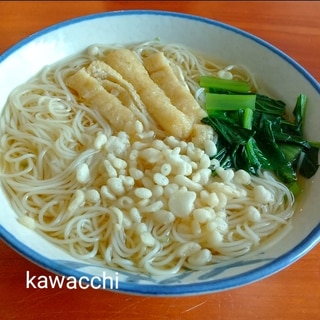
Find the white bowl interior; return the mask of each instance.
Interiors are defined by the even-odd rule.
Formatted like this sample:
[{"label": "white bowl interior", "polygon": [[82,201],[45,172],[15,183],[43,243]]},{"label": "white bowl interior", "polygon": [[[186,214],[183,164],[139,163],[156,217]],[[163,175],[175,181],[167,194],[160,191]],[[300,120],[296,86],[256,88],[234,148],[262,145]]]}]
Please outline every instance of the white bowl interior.
[{"label": "white bowl interior", "polygon": [[[318,82],[302,67],[284,53],[255,36],[219,22],[183,14],[154,11],[125,11],[98,14],[67,21],[44,30],[27,38],[10,49],[0,59],[0,111],[4,105],[8,95],[14,87],[26,81],[46,65],[51,64],[63,58],[76,53],[95,43],[106,43],[110,44],[140,42],[158,38],[165,42],[182,43],[214,58],[235,64],[245,65],[254,75],[262,91],[267,92],[282,99],[289,105],[294,105],[299,92],[308,95],[308,108],[306,120],[306,134],[309,139],[319,140],[320,132],[318,121],[320,117],[320,88]],[[12,209],[5,193],[0,189],[1,212],[0,217],[0,234],[5,241],[20,253],[43,267],[60,274],[68,276],[94,276],[101,277],[103,270],[111,276],[117,275],[119,282],[119,291],[138,294],[159,295],[183,295],[213,292],[229,289],[259,280],[281,270],[298,259],[318,243],[320,236],[320,217],[317,210],[318,196],[320,189],[320,175],[318,174],[310,180],[303,199],[292,221],[293,228],[279,244],[256,256],[240,259],[230,263],[228,267],[222,266],[213,267],[209,272],[189,272],[167,278],[132,274],[118,270],[112,270],[91,265],[73,258],[67,253],[42,238],[33,231],[26,228],[17,222],[16,215]]]}]

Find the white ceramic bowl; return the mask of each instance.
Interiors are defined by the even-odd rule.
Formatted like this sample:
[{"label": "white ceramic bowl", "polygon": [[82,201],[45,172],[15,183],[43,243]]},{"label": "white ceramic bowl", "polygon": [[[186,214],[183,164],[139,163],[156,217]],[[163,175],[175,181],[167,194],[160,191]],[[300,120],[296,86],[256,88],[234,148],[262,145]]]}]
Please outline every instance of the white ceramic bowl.
[{"label": "white ceramic bowl", "polygon": [[[11,48],[0,57],[0,112],[11,90],[28,79],[46,65],[78,52],[94,43],[125,43],[140,42],[160,37],[163,41],[181,43],[213,56],[235,64],[242,64],[252,71],[261,88],[292,105],[299,93],[305,93],[309,98],[306,122],[307,137],[318,141],[320,137],[319,121],[320,117],[320,87],[318,82],[299,64],[270,44],[248,33],[223,23],[185,14],[154,11],[122,11],[97,14],[78,18],[55,25],[30,36]],[[320,175],[319,173],[308,182],[305,197],[292,221],[293,229],[278,245],[256,256],[231,262],[227,267],[215,266],[208,272],[187,272],[166,278],[132,274],[119,270],[117,276],[114,271],[88,264],[73,258],[69,254],[43,239],[39,235],[19,224],[4,192],[0,189],[0,235],[10,246],[35,263],[58,274],[65,276],[84,277],[101,277],[103,271],[118,282],[118,291],[135,294],[161,296],[180,296],[216,292],[245,285],[267,277],[281,270],[300,258],[315,246],[320,238],[320,217],[317,206],[320,189]]]}]

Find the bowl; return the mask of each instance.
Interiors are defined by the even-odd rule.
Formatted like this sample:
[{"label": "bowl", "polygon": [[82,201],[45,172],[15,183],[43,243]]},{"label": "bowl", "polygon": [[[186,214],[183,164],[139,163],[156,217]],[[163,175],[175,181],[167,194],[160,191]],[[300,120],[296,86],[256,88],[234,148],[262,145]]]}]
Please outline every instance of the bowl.
[{"label": "bowl", "polygon": [[[157,38],[165,42],[180,43],[221,61],[233,64],[244,65],[254,76],[261,91],[270,93],[292,107],[299,92],[308,95],[308,107],[305,121],[306,137],[315,140],[319,140],[320,134],[318,122],[320,115],[320,85],[309,72],[287,55],[269,43],[251,34],[227,24],[197,16],[172,12],[146,10],[109,12],[85,16],[59,23],[29,36],[5,52],[0,58],[0,85],[1,89],[0,106],[2,111],[9,94],[14,88],[28,80],[45,66],[77,53],[95,43],[112,44],[125,44],[142,42]],[[10,203],[9,197],[2,187],[0,191],[1,212],[0,217],[0,234],[2,239],[16,251],[36,264],[55,273],[70,281],[73,279],[83,286],[87,283],[94,287],[131,294],[154,296],[184,296],[218,292],[243,286],[263,279],[287,267],[302,257],[318,243],[320,238],[320,218],[317,207],[320,188],[320,174],[318,173],[306,182],[305,191],[291,219],[291,228],[278,244],[265,249],[253,255],[244,255],[201,271],[187,271],[167,276],[155,276],[110,268],[75,258],[31,229],[18,222],[17,215]]]}]

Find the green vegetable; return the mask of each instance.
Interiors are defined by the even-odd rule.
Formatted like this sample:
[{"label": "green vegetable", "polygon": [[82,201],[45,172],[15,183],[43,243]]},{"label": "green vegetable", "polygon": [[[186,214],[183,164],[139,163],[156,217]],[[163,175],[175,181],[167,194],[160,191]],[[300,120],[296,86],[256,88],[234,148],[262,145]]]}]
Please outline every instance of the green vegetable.
[{"label": "green vegetable", "polygon": [[250,130],[252,129],[253,115],[253,109],[249,108],[247,108],[244,110],[243,119],[243,127]]},{"label": "green vegetable", "polygon": [[227,110],[227,111],[234,110],[244,109],[248,108],[255,109],[256,95],[248,95],[226,94],[210,93],[206,93],[206,108],[209,115],[216,111],[220,111]]},{"label": "green vegetable", "polygon": [[200,85],[206,89],[206,107],[208,116],[201,120],[212,127],[218,133],[217,152],[215,158],[219,160],[221,166],[225,168],[243,169],[257,176],[261,170],[268,170],[273,172],[279,180],[286,184],[294,194],[300,193],[301,189],[298,182],[298,174],[308,178],[312,177],[319,168],[318,157],[320,142],[313,142],[306,140],[303,136],[303,123],[306,110],[307,98],[303,93],[298,96],[292,115],[294,120],[290,121],[285,118],[286,106],[284,102],[258,93],[253,94],[249,90],[249,85],[245,82],[233,80],[224,80],[207,76],[200,78]]},{"label": "green vegetable", "polygon": [[266,114],[282,116],[285,114],[285,103],[280,100],[272,99],[272,98],[265,95],[259,94],[255,94],[257,95],[256,102],[256,110]]},{"label": "green vegetable", "polygon": [[223,92],[228,91],[244,93],[248,93],[250,90],[250,85],[246,82],[234,80],[229,80],[217,78],[209,76],[203,76],[201,77],[200,78],[200,86],[207,89],[211,90],[213,90],[208,92],[213,92],[218,89],[221,89]]},{"label": "green vegetable", "polygon": [[295,117],[296,130],[298,134],[302,135],[302,128],[303,120],[305,113],[306,105],[307,101],[307,97],[304,95],[299,95],[299,96],[297,99],[297,100],[293,114]]}]

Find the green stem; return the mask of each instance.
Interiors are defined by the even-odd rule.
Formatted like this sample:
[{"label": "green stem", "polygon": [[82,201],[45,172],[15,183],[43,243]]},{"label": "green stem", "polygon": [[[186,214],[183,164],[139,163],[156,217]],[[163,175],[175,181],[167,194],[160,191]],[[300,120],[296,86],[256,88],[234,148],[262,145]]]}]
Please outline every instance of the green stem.
[{"label": "green stem", "polygon": [[252,129],[253,113],[253,109],[249,108],[247,108],[244,110],[243,123],[243,127],[250,130]]},{"label": "green stem", "polygon": [[219,89],[241,93],[249,93],[250,91],[250,84],[247,82],[236,80],[230,80],[222,79],[210,76],[201,76],[200,79],[200,86],[204,88],[211,89]]},{"label": "green stem", "polygon": [[240,94],[242,95],[230,94],[224,94],[206,93],[206,108],[209,115],[215,111],[233,111],[241,109],[248,109],[246,108],[254,109],[255,107],[256,95],[246,95]]}]

